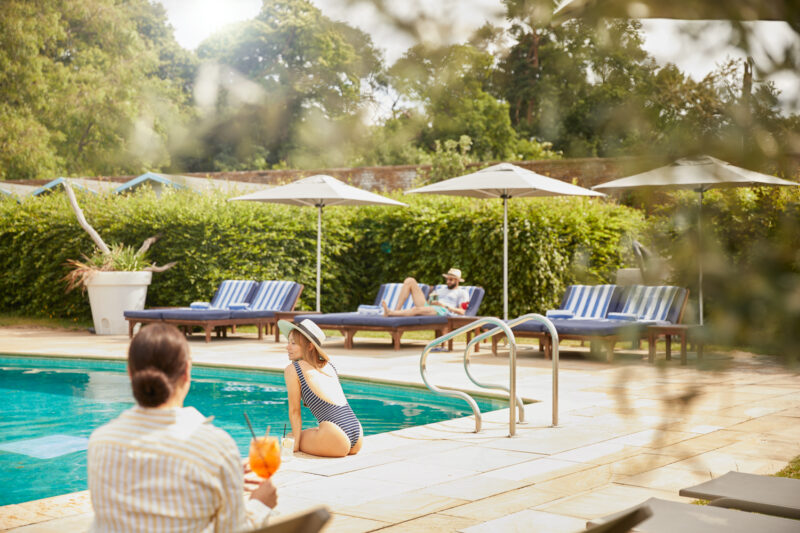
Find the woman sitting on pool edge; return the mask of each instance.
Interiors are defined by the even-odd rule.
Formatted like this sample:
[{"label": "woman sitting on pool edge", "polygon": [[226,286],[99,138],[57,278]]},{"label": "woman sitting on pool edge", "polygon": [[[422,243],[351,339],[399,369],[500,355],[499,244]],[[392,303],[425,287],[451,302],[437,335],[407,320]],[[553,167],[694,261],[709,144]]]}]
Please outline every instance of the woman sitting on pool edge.
[{"label": "woman sitting on pool edge", "polygon": [[[288,393],[289,414],[295,451],[301,451],[313,455],[327,457],[342,457],[357,453],[361,448],[363,441],[363,431],[342,390],[337,373],[328,356],[321,346],[326,336],[315,323],[307,319],[297,324],[282,320],[278,321],[279,330],[288,338],[287,351],[291,363],[285,368],[284,375]],[[320,423],[318,428],[302,429],[301,400],[311,411]]]},{"label": "woman sitting on pool edge", "polygon": [[237,446],[232,438],[194,408],[182,406],[191,383],[191,361],[186,337],[174,326],[163,323],[153,323],[142,328],[132,340],[128,352],[128,370],[136,405],[92,433],[88,447],[88,477],[94,516],[91,531],[240,531],[264,526],[277,502],[277,492],[271,481],[262,481],[247,500],[243,497],[245,489],[242,464]]}]

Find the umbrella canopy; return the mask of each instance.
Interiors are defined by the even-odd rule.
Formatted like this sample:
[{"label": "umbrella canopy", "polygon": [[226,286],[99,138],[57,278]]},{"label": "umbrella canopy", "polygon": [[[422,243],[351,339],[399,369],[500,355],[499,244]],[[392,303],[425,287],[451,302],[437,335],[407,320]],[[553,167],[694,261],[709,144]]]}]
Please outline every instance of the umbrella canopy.
[{"label": "umbrella canopy", "polygon": [[240,200],[260,201],[301,206],[325,207],[339,205],[382,205],[407,206],[404,203],[348,185],[331,176],[323,175],[314,175],[289,184],[266,189],[233,199]]},{"label": "umbrella canopy", "polygon": [[246,193],[263,189],[263,184],[188,176],[147,172],[120,185],[114,189],[113,193],[122,193],[131,191],[146,184],[150,185],[158,196],[168,187],[179,189],[187,188],[200,193],[215,190],[219,190],[228,193]]},{"label": "umbrella canopy", "polygon": [[697,157],[680,159],[666,166],[628,177],[619,179],[595,186],[593,189],[605,191],[618,191],[644,187],[674,189],[679,188],[691,189],[704,192],[712,188],[761,186],[765,185],[784,186],[799,185],[797,183],[735,166],[711,156],[704,155]]},{"label": "umbrella canopy", "polygon": [[320,312],[321,302],[320,298],[321,280],[321,230],[322,209],[327,206],[346,205],[378,205],[407,206],[404,203],[348,185],[330,176],[324,175],[314,175],[286,185],[270,188],[231,199],[237,201],[255,201],[285,204],[318,208],[317,265],[316,310]]},{"label": "umbrella canopy", "polygon": [[19,203],[23,197],[31,195],[38,188],[35,186],[31,186],[4,182],[0,181],[0,195],[7,196],[15,198]]},{"label": "umbrella canopy", "polygon": [[481,198],[500,198],[574,195],[581,196],[605,196],[600,193],[562,181],[544,176],[537,173],[509,163],[500,163],[473,173],[449,179],[409,191],[406,193],[435,194],[440,194]]},{"label": "umbrella canopy", "polygon": [[[757,186],[796,186],[800,184],[739,167],[707,155],[680,159],[669,165],[646,172],[594,186],[593,189],[608,191],[621,191],[638,188],[683,189],[692,189],[699,193],[699,209],[702,214],[702,205],[703,193],[712,188],[748,187]],[[699,284],[698,289],[699,323],[703,325],[702,261],[699,265]],[[702,232],[701,219],[699,218],[698,231]]]},{"label": "umbrella canopy", "polygon": [[59,177],[34,190],[30,195],[37,196],[51,192],[67,181],[72,187],[95,194],[105,192],[112,190],[115,186],[115,182],[104,181],[82,178],[73,178]]},{"label": "umbrella canopy", "polygon": [[453,178],[409,191],[406,193],[437,194],[483,198],[502,198],[504,205],[503,234],[504,238],[503,245],[504,260],[503,265],[503,311],[504,319],[508,319],[508,229],[507,202],[509,198],[516,197],[565,196],[605,196],[600,193],[542,175],[509,163],[500,163],[473,173]]}]

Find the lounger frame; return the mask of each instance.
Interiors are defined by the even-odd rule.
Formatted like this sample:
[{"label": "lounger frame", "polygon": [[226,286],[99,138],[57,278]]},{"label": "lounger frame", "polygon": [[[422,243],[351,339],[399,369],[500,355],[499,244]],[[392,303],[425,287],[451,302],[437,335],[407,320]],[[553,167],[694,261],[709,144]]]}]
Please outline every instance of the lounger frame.
[{"label": "lounger frame", "polygon": [[[635,327],[635,323],[631,323],[632,327],[624,329],[624,333],[617,333],[608,335],[559,333],[559,341],[566,340],[573,340],[597,342],[603,346],[607,356],[607,361],[612,361],[614,357],[614,349],[616,344],[622,340],[638,342],[649,337],[647,327]],[[546,359],[552,359],[552,339],[547,331],[537,332],[518,330],[514,330],[514,338],[535,338],[539,340],[539,349],[544,352]],[[675,324],[681,324],[690,294],[688,288],[680,302],[680,310]],[[499,342],[505,335],[500,334],[492,336],[492,355],[497,355]]]}]

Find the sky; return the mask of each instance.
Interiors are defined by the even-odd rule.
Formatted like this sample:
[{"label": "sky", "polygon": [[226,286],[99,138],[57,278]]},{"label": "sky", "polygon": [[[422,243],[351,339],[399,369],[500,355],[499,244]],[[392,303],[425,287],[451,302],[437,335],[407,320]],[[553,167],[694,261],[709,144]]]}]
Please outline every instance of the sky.
[{"label": "sky", "polygon": [[[729,58],[744,59],[744,53],[729,46],[721,46],[729,32],[725,23],[689,22],[650,19],[643,21],[645,41],[644,48],[660,64],[673,63],[694,79],[699,80]],[[207,37],[231,23],[252,18],[259,12],[262,0],[160,0],[166,9],[169,20],[174,27],[176,40],[185,48],[194,49]],[[432,36],[438,35],[445,42],[462,42],[487,20],[502,24],[502,5],[500,0],[404,0],[390,3],[394,9],[399,9],[410,15],[418,8],[437,20],[446,20],[448,35],[441,35],[442,26],[428,28]],[[384,51],[386,61],[389,66],[414,44],[412,39],[381,19],[369,3],[349,6],[346,0],[311,0],[330,18],[344,21],[363,30],[371,35],[376,46]],[[785,22],[756,22],[751,24],[760,45],[753,52],[756,64],[765,61],[766,55],[789,43],[794,43],[800,55],[800,41]],[[800,72],[784,72],[771,78],[783,95],[782,101],[784,109],[800,113]],[[685,38],[686,31],[695,31],[701,35],[698,39]]]}]

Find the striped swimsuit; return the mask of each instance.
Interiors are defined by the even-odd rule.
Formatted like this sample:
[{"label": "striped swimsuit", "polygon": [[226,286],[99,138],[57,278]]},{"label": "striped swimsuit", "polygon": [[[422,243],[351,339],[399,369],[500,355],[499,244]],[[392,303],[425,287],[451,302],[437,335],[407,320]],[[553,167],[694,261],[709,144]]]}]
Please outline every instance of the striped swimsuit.
[{"label": "striped swimsuit", "polygon": [[[322,399],[311,390],[306,381],[303,373],[298,361],[294,361],[293,364],[300,381],[301,387],[301,395],[303,402],[311,411],[319,422],[326,421],[333,423],[343,430],[350,441],[351,445],[351,449],[357,442],[361,435],[361,427],[359,422],[349,404],[339,405],[332,404]],[[326,363],[332,368],[338,380],[338,373],[331,363]]]}]

